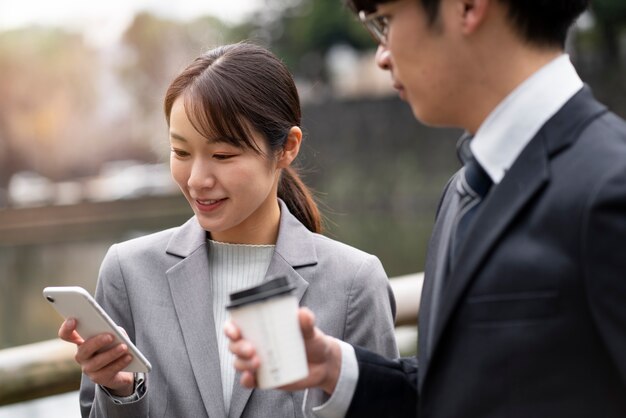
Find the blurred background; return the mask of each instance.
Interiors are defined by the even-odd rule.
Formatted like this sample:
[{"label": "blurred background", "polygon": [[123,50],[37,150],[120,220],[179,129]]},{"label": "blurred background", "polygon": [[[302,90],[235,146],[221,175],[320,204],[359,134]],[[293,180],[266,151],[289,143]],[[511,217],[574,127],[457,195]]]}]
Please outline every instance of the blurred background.
[{"label": "blurred background", "polygon": [[[230,0],[226,2],[191,0],[111,0],[96,3],[67,0],[0,0],[0,349],[55,338],[60,320],[40,295],[43,287],[51,285],[80,285],[93,292],[100,262],[111,243],[180,224],[193,214],[169,176],[167,130],[162,111],[163,94],[171,79],[200,53],[219,44],[248,40],[267,46],[284,60],[296,78],[303,105],[305,144],[299,162],[305,181],[315,190],[326,220],[326,234],[377,255],[391,277],[421,271],[439,194],[448,177],[459,167],[454,150],[459,131],[424,127],[415,121],[408,106],[395,96],[387,75],[373,64],[374,42],[338,0]],[[622,0],[595,0],[592,11],[579,18],[566,46],[578,71],[600,100],[626,118],[626,3]],[[39,402],[0,408],[0,417],[51,416],[50,410],[65,411]],[[60,405],[71,400],[72,410],[57,416],[69,417],[75,408],[75,393],[47,401]]]}]

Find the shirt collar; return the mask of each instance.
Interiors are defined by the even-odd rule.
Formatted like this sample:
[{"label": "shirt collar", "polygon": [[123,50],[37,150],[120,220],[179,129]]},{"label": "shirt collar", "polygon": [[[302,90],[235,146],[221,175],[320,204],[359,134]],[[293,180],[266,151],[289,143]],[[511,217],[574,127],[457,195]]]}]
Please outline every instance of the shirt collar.
[{"label": "shirt collar", "polygon": [[571,63],[567,54],[562,54],[537,71],[510,93],[489,115],[481,125],[470,143],[470,147],[474,156],[491,178],[495,184],[499,183],[525,147],[548,120],[573,96],[583,87],[583,83]]}]

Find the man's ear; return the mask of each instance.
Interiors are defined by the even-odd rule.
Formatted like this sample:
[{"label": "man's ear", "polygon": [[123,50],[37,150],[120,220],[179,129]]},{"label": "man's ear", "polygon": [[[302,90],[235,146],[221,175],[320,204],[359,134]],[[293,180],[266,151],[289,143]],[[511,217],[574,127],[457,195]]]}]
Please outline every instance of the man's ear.
[{"label": "man's ear", "polygon": [[293,126],[289,131],[288,135],[282,150],[279,152],[277,164],[277,168],[285,168],[291,165],[291,164],[296,158],[299,152],[303,134],[301,129],[297,126]]},{"label": "man's ear", "polygon": [[459,0],[459,5],[462,18],[462,29],[464,34],[470,34],[475,32],[479,28],[486,18],[490,3],[490,2],[495,0]]}]

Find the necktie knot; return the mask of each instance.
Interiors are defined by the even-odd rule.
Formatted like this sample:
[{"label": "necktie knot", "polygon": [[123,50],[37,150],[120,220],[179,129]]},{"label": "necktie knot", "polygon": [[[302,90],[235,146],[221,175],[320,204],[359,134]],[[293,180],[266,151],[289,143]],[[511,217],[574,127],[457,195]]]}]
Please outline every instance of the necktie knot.
[{"label": "necktie knot", "polygon": [[481,199],[486,196],[493,183],[489,176],[476,160],[473,158],[466,163],[459,177],[459,181],[457,183],[457,190],[462,198],[469,196],[473,199]]},{"label": "necktie knot", "polygon": [[465,133],[459,140],[457,144],[457,156],[464,166],[457,182],[457,190],[461,197],[470,196],[475,199],[481,199],[487,194],[493,183],[490,177],[476,159],[471,150],[470,145],[472,137],[469,133]]}]

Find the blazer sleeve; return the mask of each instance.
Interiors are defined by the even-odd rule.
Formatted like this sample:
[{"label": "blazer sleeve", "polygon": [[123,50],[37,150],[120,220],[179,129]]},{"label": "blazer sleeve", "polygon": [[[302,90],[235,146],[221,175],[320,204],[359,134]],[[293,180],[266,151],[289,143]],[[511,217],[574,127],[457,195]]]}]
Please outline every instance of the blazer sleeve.
[{"label": "blazer sleeve", "polygon": [[[114,321],[126,331],[131,341],[135,342],[135,332],[132,319],[132,313],[125,286],[123,273],[119,258],[117,245],[113,245],[106,254],[101,266],[97,284],[95,297],[98,302]],[[94,418],[131,418],[148,417],[148,392],[149,388],[148,375],[146,375],[146,392],[139,400],[129,403],[119,404],[98,386],[93,384],[87,376],[83,375],[79,395],[81,414],[83,418],[89,417]]]},{"label": "blazer sleeve", "polygon": [[360,346],[386,357],[395,358],[399,357],[396,343],[394,322],[396,310],[395,301],[387,276],[380,261],[374,256],[368,256],[355,275],[350,286],[347,297],[347,310],[345,324],[345,328],[342,339],[354,346]]},{"label": "blazer sleeve", "polygon": [[355,352],[359,367],[359,377],[356,389],[349,409],[346,418],[367,417],[388,418],[415,418],[417,411],[417,361],[416,357],[403,358],[392,360],[371,352],[360,347],[355,347]]},{"label": "blazer sleeve", "polygon": [[364,264],[355,278],[350,294],[350,307],[347,319],[345,340],[355,346],[355,352],[359,366],[359,378],[353,399],[347,417],[415,417],[417,406],[417,367],[415,358],[397,359],[398,353],[396,344],[394,323],[395,315],[395,301],[385,272],[380,262],[375,256]]}]

